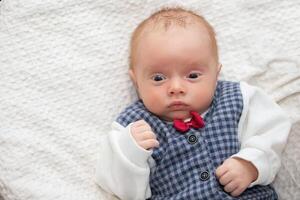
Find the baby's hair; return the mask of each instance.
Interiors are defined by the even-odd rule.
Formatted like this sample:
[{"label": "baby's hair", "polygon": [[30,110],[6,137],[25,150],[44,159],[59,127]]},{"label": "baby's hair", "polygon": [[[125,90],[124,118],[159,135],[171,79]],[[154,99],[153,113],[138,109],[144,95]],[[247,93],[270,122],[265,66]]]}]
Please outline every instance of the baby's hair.
[{"label": "baby's hair", "polygon": [[200,22],[202,25],[204,24],[208,32],[210,37],[217,62],[218,62],[218,49],[216,40],[215,36],[215,32],[213,28],[203,16],[199,15],[194,12],[190,10],[184,9],[180,7],[164,7],[151,15],[140,23],[136,28],[132,34],[130,43],[129,64],[130,68],[133,68],[135,52],[139,39],[143,33],[147,29],[152,28],[152,30],[158,29],[162,29],[167,30],[173,25],[180,26],[184,28],[185,27],[196,22]]}]

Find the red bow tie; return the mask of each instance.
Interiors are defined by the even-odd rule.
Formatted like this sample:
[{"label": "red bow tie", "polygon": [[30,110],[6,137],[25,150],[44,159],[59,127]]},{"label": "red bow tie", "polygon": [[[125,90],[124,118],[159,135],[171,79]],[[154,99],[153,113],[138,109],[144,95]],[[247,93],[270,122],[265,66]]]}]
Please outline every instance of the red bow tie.
[{"label": "red bow tie", "polygon": [[175,128],[177,130],[184,133],[185,132],[187,132],[191,127],[196,128],[203,128],[205,125],[204,121],[200,115],[196,112],[195,111],[191,111],[190,113],[192,116],[191,120],[187,122],[185,122],[182,120],[178,119],[174,119],[173,124],[173,125]]}]

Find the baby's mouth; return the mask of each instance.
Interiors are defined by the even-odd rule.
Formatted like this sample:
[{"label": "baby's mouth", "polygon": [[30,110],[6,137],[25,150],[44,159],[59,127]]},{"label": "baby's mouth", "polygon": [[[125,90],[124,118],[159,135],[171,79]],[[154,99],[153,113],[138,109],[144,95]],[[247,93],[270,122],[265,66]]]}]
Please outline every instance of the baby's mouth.
[{"label": "baby's mouth", "polygon": [[185,110],[188,106],[188,105],[181,101],[176,101],[172,102],[172,103],[168,105],[168,108],[172,110]]}]

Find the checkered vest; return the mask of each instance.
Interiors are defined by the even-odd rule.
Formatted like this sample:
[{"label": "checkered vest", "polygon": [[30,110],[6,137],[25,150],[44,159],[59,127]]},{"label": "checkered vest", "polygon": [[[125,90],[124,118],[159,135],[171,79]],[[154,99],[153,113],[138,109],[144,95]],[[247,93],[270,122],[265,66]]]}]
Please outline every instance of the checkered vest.
[{"label": "checkered vest", "polygon": [[191,128],[188,132],[183,134],[175,130],[172,124],[161,120],[156,116],[148,111],[140,100],[128,107],[119,116],[116,121],[125,127],[130,123],[138,120],[143,119],[148,123],[156,134],[160,144],[158,148],[153,149],[152,156],[156,163],[155,167],[151,169],[150,178],[150,184],[152,196],[148,199],[163,200],[230,200],[236,199],[251,200],[270,200],[277,199],[277,195],[271,186],[255,186],[248,189],[237,198],[232,197],[224,191],[215,176],[215,170],[223,161],[239,151],[240,147],[237,130],[239,121],[243,108],[243,100],[239,83],[224,81],[219,81],[215,92],[213,101],[207,113],[204,118],[205,123],[205,127],[201,129],[195,129]]}]

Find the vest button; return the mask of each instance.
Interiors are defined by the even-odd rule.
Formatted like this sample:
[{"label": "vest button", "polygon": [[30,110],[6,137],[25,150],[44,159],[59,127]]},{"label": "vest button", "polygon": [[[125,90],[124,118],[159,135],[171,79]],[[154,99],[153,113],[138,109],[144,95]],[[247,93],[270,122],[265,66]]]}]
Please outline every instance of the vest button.
[{"label": "vest button", "polygon": [[198,139],[196,136],[197,135],[192,134],[190,135],[189,135],[187,139],[189,144],[193,144],[197,143]]},{"label": "vest button", "polygon": [[210,177],[210,176],[209,172],[205,171],[204,171],[200,173],[200,180],[205,181],[209,179]]}]

